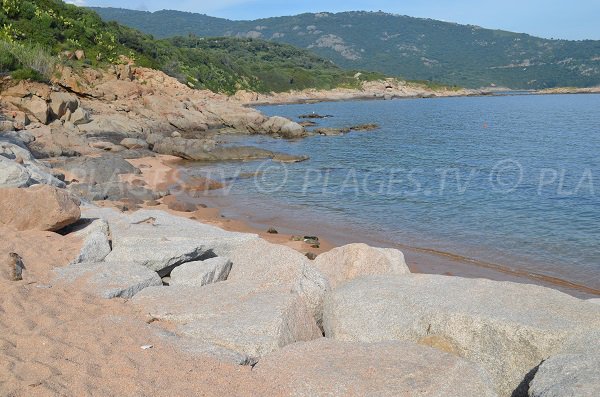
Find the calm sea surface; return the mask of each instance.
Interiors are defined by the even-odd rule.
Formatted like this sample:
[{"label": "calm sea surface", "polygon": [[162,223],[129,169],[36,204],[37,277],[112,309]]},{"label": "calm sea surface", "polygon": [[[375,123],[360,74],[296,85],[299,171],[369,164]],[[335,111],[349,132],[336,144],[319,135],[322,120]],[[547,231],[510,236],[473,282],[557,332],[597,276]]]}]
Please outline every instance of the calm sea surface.
[{"label": "calm sea surface", "polygon": [[[378,123],[382,128],[368,132],[356,132],[334,137],[317,136],[292,142],[260,136],[230,139],[233,144],[248,144],[286,153],[310,155],[310,161],[294,164],[266,162],[236,163],[214,166],[189,166],[193,172],[231,181],[231,188],[212,195],[227,195],[229,204],[224,213],[236,216],[248,212],[299,220],[305,223],[336,225],[352,234],[355,240],[376,240],[438,250],[509,267],[561,278],[600,289],[600,95],[524,96],[347,102],[259,107],[267,115],[279,115],[298,120],[299,115],[313,112],[333,117],[316,120],[320,127],[345,127],[365,123]],[[245,175],[259,170],[256,178]]]}]

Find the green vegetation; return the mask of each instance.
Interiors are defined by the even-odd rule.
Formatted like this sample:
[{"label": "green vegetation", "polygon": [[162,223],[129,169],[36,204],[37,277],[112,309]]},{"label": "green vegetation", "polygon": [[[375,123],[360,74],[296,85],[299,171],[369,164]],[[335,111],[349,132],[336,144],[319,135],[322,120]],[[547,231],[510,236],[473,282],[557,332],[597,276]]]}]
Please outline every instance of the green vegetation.
[{"label": "green vegetation", "polygon": [[364,69],[415,80],[437,81],[445,84],[472,87],[495,85],[526,89],[562,86],[586,87],[600,85],[600,41],[575,41],[544,39],[516,33],[376,12],[357,12],[308,14],[286,17],[269,18],[252,21],[233,21],[196,14],[172,11],[147,12],[105,8],[96,10],[107,20],[114,20],[162,38],[192,33],[202,37],[224,36],[260,38],[306,48],[346,69]]},{"label": "green vegetation", "polygon": [[[217,38],[206,39],[192,36],[155,40],[152,36],[114,22],[105,22],[93,11],[57,0],[0,0],[0,73],[11,73],[15,79],[50,79],[58,62],[75,67],[102,67],[132,59],[139,65],[160,69],[192,87],[228,93],[233,93],[241,89],[259,92],[284,91],[309,88],[329,89],[340,86],[358,87],[359,81],[385,77],[379,73],[363,73],[359,79],[353,77],[355,72],[340,69],[330,61],[325,60],[305,50],[295,48],[289,45],[251,39]],[[84,50],[85,59],[76,60],[73,54],[78,50]]]}]

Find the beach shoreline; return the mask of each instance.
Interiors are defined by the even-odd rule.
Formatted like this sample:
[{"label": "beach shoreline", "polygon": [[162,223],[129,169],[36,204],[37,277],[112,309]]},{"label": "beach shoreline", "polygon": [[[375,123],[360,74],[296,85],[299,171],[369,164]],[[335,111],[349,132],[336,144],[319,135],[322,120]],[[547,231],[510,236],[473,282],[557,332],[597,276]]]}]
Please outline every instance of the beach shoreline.
[{"label": "beach shoreline", "polygon": [[[175,194],[171,197],[180,202],[198,204],[199,208],[192,212],[173,211],[164,203],[152,207],[216,226],[228,231],[253,233],[270,242],[287,246],[304,253],[321,254],[335,247],[353,243],[363,243],[384,248],[397,248],[405,254],[407,264],[413,273],[438,274],[471,278],[485,278],[497,281],[507,281],[539,285],[559,290],[580,298],[592,298],[600,296],[600,290],[563,279],[501,264],[474,259],[451,252],[442,251],[427,247],[418,247],[363,235],[357,236],[355,231],[331,223],[327,220],[311,225],[280,215],[264,218],[250,208],[246,208],[243,214],[231,211],[234,206],[226,196],[209,195],[199,186],[188,188],[190,177],[185,174],[181,161],[174,157],[160,155],[152,157],[129,160],[133,165],[140,168],[143,173],[132,178],[142,180],[153,189],[169,186]],[[294,241],[293,236],[315,236],[319,237],[320,244],[319,248],[314,248],[302,241]],[[275,229],[278,234],[268,233],[268,229]],[[200,184],[207,183],[201,179]],[[219,189],[210,191],[218,193]]]}]

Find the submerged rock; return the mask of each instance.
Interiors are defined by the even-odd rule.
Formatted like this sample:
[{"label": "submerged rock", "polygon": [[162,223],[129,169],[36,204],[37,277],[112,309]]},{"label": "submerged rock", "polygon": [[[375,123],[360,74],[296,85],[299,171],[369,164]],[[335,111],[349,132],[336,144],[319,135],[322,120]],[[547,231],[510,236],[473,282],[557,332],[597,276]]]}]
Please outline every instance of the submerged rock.
[{"label": "submerged rock", "polygon": [[557,352],[570,336],[600,329],[600,307],[551,289],[531,285],[432,275],[397,275],[372,276],[353,280],[339,287],[326,297],[324,305],[324,327],[326,336],[339,340],[369,342],[389,340],[407,340],[436,347],[451,352],[483,366],[490,374],[500,395],[526,395],[529,372]]},{"label": "submerged rock", "polygon": [[458,397],[469,396],[488,397],[496,396],[488,375],[476,365],[458,357],[408,342],[395,341],[382,342],[373,344],[335,341],[330,339],[323,338],[313,341],[296,343],[263,357],[254,368],[255,373],[259,378],[282,394],[287,395],[312,397],[317,396],[421,396]]},{"label": "submerged rock", "polygon": [[314,133],[321,135],[328,136],[335,136],[342,135],[351,131],[350,130],[349,128],[318,128],[314,130]]}]

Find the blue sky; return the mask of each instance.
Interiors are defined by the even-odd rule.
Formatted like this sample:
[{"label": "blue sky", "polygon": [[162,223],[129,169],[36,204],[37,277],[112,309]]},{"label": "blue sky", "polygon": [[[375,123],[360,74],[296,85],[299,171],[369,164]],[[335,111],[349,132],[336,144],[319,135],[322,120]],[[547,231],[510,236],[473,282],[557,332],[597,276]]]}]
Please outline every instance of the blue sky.
[{"label": "blue sky", "polygon": [[294,1],[274,0],[68,0],[73,3],[91,6],[107,6],[154,11],[164,9],[172,9],[195,12],[232,19],[254,19],[273,16],[292,15],[304,12],[364,10],[376,10],[413,16],[430,18],[460,23],[473,24],[489,28],[497,28],[550,38],[577,39],[593,39],[600,40],[600,0],[456,0],[372,0],[368,1],[346,0],[298,0]]}]

